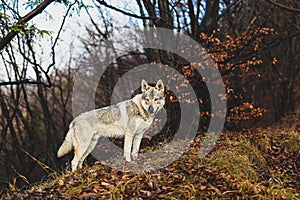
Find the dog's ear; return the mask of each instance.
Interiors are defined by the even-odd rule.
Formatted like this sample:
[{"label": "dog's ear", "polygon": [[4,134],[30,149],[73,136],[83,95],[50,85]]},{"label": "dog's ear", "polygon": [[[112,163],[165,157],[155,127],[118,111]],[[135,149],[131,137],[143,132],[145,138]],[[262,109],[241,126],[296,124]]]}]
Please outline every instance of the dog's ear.
[{"label": "dog's ear", "polygon": [[150,87],[147,82],[143,79],[141,83],[141,89],[142,93],[146,92]]},{"label": "dog's ear", "polygon": [[164,92],[164,85],[161,79],[159,80],[158,81],[156,84],[155,88],[163,94]]}]

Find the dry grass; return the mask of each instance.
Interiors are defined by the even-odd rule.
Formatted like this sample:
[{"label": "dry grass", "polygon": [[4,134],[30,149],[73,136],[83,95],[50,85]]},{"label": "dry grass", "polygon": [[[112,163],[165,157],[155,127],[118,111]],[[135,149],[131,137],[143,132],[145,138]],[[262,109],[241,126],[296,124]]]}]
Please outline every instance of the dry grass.
[{"label": "dry grass", "polygon": [[219,198],[226,199],[300,199],[300,191],[299,184],[295,181],[299,180],[299,175],[296,168],[289,171],[281,171],[290,165],[294,165],[299,159],[299,135],[291,132],[277,131],[267,132],[258,130],[248,133],[224,133],[213,151],[206,157],[201,160],[198,156],[201,138],[197,138],[188,152],[184,154],[181,158],[163,169],[147,172],[131,173],[121,172],[98,163],[91,167],[87,167],[74,173],[68,172],[60,174],[56,173],[52,173],[48,180],[33,186],[30,190],[22,191],[10,191],[4,194],[1,198],[27,198],[40,199],[49,198],[63,199],[65,198],[112,199],[215,199]]},{"label": "dry grass", "polygon": [[291,132],[287,132],[287,134],[288,136],[283,138],[281,142],[281,146],[282,146],[289,152],[295,155],[295,156],[299,156],[300,154],[300,134],[297,132],[293,131]]}]

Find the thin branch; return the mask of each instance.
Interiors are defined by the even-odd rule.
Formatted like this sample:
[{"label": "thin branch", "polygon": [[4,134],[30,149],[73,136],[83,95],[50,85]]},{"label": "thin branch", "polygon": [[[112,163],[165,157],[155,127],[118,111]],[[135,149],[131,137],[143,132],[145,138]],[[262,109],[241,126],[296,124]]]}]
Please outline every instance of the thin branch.
[{"label": "thin branch", "polygon": [[[22,26],[33,18],[39,14],[48,6],[53,2],[56,0],[45,0],[40,4],[33,10],[23,17],[19,19],[15,26],[19,26],[18,25]],[[0,40],[0,51],[17,35],[18,31],[14,30],[12,30],[4,37]]]},{"label": "thin branch", "polygon": [[299,12],[300,14],[300,9],[288,6],[285,5],[280,3],[273,0],[267,0],[268,2],[276,6],[291,12]]},{"label": "thin branch", "polygon": [[21,17],[17,11],[18,10],[13,9],[9,4],[8,5],[6,0],[3,0],[1,1],[5,8],[6,6],[10,12],[15,16],[17,16],[17,18],[21,18]]},{"label": "thin branch", "polygon": [[42,85],[46,87],[50,87],[53,85],[51,84],[47,84],[43,82],[31,80],[29,79],[22,79],[24,80],[12,81],[4,82],[0,82],[0,88],[1,86],[14,85],[30,84],[35,85]]},{"label": "thin branch", "polygon": [[103,0],[96,0],[99,4],[111,9],[115,11],[119,12],[128,16],[140,19],[146,19],[153,20],[157,20],[157,18],[142,16],[137,15],[132,13],[127,12],[123,10],[108,4]]},{"label": "thin branch", "polygon": [[[52,62],[48,67],[46,71],[42,69],[41,70],[47,75],[51,68],[52,67],[55,65],[55,47],[59,39],[67,18],[68,17],[70,12],[72,8],[77,2],[76,0],[71,4],[70,4],[64,16],[63,15],[63,19],[59,29],[57,35],[51,48],[52,58]],[[48,76],[47,77],[49,84],[50,82],[50,80]]]}]

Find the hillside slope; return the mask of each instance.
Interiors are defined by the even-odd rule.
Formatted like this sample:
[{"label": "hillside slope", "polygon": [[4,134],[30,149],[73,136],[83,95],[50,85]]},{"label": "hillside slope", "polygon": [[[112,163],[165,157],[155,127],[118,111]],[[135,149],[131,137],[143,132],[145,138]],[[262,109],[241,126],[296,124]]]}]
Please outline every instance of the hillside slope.
[{"label": "hillside slope", "polygon": [[[279,122],[267,128],[260,128],[238,132],[225,132],[221,137],[210,154],[202,160],[198,156],[201,138],[200,135],[192,141],[190,150],[179,159],[165,168],[151,172],[137,173],[129,173],[121,172],[96,162],[94,165],[75,172],[58,173],[50,174],[47,180],[37,184],[28,189],[22,191],[15,189],[13,183],[10,190],[2,191],[1,199],[63,199],[67,198],[84,199],[206,199],[252,199],[300,199],[300,124],[300,105],[297,105],[295,112],[289,113]],[[142,151],[152,150],[149,148]]]}]

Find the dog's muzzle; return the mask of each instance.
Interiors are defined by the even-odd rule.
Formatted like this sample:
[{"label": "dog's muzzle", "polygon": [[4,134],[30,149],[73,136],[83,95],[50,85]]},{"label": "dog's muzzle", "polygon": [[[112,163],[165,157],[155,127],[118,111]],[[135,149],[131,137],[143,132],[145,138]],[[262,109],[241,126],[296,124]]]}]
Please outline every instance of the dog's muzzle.
[{"label": "dog's muzzle", "polygon": [[149,114],[154,114],[154,109],[151,105],[148,109]]}]

